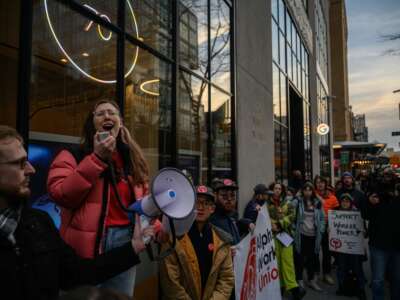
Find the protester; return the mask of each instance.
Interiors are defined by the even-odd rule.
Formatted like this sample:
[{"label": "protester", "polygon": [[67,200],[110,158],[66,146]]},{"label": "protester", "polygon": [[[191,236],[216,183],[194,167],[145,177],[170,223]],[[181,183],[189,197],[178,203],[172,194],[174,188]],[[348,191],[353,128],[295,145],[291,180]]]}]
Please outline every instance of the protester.
[{"label": "protester", "polygon": [[281,233],[285,233],[293,237],[293,233],[292,229],[295,218],[295,211],[291,203],[286,198],[285,186],[279,183],[270,183],[269,189],[274,193],[269,201],[266,202],[271,220],[272,229],[274,236],[275,248],[278,265],[280,281],[283,289],[292,293],[293,299],[301,299],[304,297],[305,293],[304,289],[300,289],[296,280],[295,269],[293,255],[293,244],[286,246],[276,238],[277,234]]},{"label": "protester", "polygon": [[301,171],[299,170],[293,170],[291,178],[289,178],[289,182],[288,186],[294,190],[294,195],[296,195],[299,190],[303,187],[304,183],[305,182]]},{"label": "protester", "polygon": [[391,300],[400,299],[400,227],[399,223],[400,209],[400,186],[397,182],[395,175],[391,169],[388,168],[383,171],[383,178],[374,184],[369,195],[368,202],[364,211],[364,216],[369,222],[369,240],[370,254],[372,273],[372,291],[374,300],[384,300],[384,286],[385,274],[389,273]]},{"label": "protester", "polygon": [[351,195],[353,199],[354,203],[354,204],[357,208],[358,209],[362,209],[364,205],[365,206],[366,202],[366,198],[364,193],[355,187],[355,183],[353,175],[349,172],[344,172],[341,177],[342,186],[340,189],[336,190],[336,196],[339,200],[342,194],[347,193]]},{"label": "protester", "polygon": [[254,194],[252,198],[248,203],[245,209],[244,216],[244,218],[251,220],[251,221],[255,225],[258,214],[258,212],[261,208],[263,206],[273,193],[273,192],[268,189],[266,185],[262,184],[258,184],[253,188]]},{"label": "protester", "polygon": [[321,246],[322,236],[325,231],[325,222],[324,213],[321,202],[317,196],[314,187],[312,183],[306,182],[300,192],[300,195],[292,202],[296,209],[296,215],[295,238],[294,237],[296,253],[295,255],[296,277],[302,287],[303,285],[303,270],[306,269],[307,273],[308,285],[313,289],[317,291],[323,291],[317,282],[317,278],[315,275],[318,265],[319,258],[319,254]]},{"label": "protester", "polygon": [[327,284],[334,285],[335,283],[331,275],[332,257],[331,252],[329,249],[328,226],[328,215],[329,211],[338,207],[339,203],[334,193],[329,190],[328,181],[326,178],[320,176],[316,176],[314,180],[314,184],[316,188],[316,192],[320,199],[323,207],[325,219],[325,230],[323,234],[321,243],[322,255],[322,267],[323,279]]},{"label": "protester", "polygon": [[198,186],[196,204],[197,214],[196,219],[189,232],[182,237],[177,243],[174,253],[164,259],[161,263],[160,271],[160,275],[163,299],[199,300],[218,299],[222,300],[229,299],[234,285],[234,277],[231,253],[230,249],[231,241],[230,235],[209,223],[209,219],[215,208],[214,195],[211,188],[204,186]]},{"label": "protester", "polygon": [[[337,295],[353,296],[354,295],[358,296],[358,298],[362,300],[366,299],[365,288],[365,282],[363,270],[362,266],[363,260],[363,256],[359,255],[342,253],[336,253],[337,274],[338,286]],[[347,193],[341,194],[340,203],[340,207],[336,208],[339,210],[345,211],[358,210],[353,203],[353,199],[351,195]]]},{"label": "protester", "polygon": [[370,178],[368,172],[368,170],[364,169],[362,169],[357,177],[356,182],[358,186],[359,189],[365,193],[366,193],[369,191],[371,182],[370,183]]},{"label": "protester", "polygon": [[[107,99],[97,102],[89,113],[84,126],[83,132],[82,143],[76,154],[72,151],[64,150],[59,153],[51,165],[48,178],[48,189],[51,197],[61,208],[61,224],[60,233],[64,240],[75,249],[80,256],[90,258],[119,246],[129,240],[132,235],[132,222],[117,199],[116,189],[123,205],[127,206],[148,193],[148,167],[140,148],[123,125],[119,108],[116,102]],[[114,289],[132,297],[134,287],[135,267],[104,283],[103,287]],[[101,139],[104,133],[109,133],[108,137]]]},{"label": "protester", "polygon": [[60,237],[50,217],[44,212],[27,207],[27,202],[31,192],[29,187],[30,177],[36,172],[28,160],[21,136],[12,128],[5,126],[0,126],[0,277],[1,299],[26,300],[48,300],[57,299],[60,288],[69,289],[81,284],[97,284],[139,263],[138,253],[144,250],[145,246],[142,239],[143,235],[154,236],[154,229],[151,225],[142,234],[140,226],[136,226],[131,240],[117,248],[105,254],[97,256],[94,260],[80,258]]},{"label": "protester", "polygon": [[238,220],[237,203],[237,193],[238,187],[235,182],[230,179],[221,179],[217,178],[213,180],[213,188],[215,192],[216,198],[216,207],[215,211],[211,217],[210,222],[224,231],[230,234],[233,238],[232,245],[235,245],[239,243],[243,235],[248,233],[248,231],[251,221],[246,219]]}]

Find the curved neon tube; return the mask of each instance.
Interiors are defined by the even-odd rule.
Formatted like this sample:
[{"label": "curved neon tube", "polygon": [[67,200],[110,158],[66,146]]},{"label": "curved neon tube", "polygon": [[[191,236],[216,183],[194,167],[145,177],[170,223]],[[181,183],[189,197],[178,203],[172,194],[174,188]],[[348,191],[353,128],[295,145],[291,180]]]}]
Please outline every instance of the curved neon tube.
[{"label": "curved neon tube", "polygon": [[158,79],[153,79],[155,80],[150,80],[143,82],[140,86],[140,90],[141,90],[145,93],[155,96],[160,96],[160,94],[156,92],[153,92],[144,88],[144,86],[152,83],[158,83],[161,81]]},{"label": "curved neon tube", "polygon": [[[97,78],[91,75],[85,71],[81,68],[79,66],[68,54],[62,46],[55,32],[51,22],[48,10],[47,1],[48,0],[44,0],[44,4],[45,8],[46,16],[50,29],[55,40],[60,49],[65,56],[77,70],[78,70],[85,76],[95,81],[102,83],[109,84],[116,83],[116,80],[105,80]],[[130,68],[125,75],[125,78],[129,76],[132,72],[137,62],[139,50],[139,46],[136,46],[136,51],[135,55],[134,60]],[[136,31],[136,35],[137,39],[140,39],[139,36],[138,26],[134,12],[132,7],[129,1],[127,0],[128,6],[131,12],[133,18],[134,24]]]}]

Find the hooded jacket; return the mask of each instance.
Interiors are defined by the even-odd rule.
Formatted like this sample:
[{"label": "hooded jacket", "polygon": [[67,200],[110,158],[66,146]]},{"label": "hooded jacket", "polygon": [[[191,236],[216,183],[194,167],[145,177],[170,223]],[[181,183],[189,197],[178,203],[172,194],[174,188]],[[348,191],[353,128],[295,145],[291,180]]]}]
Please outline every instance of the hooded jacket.
[{"label": "hooded jacket", "polygon": [[168,256],[161,262],[160,269],[160,274],[163,299],[168,300],[228,300],[234,287],[234,277],[232,260],[230,247],[231,243],[231,239],[230,235],[216,227],[212,225],[213,246],[214,244],[212,266],[204,290],[201,289],[201,277],[199,265],[195,250],[188,234],[184,235],[177,243],[174,253]]},{"label": "hooded jacket", "polygon": [[[319,254],[322,238],[322,236],[325,230],[325,220],[324,213],[321,201],[317,197],[314,200],[314,207],[315,205],[314,214],[315,236],[316,240],[315,241],[315,254]],[[303,198],[302,197],[298,197],[292,202],[296,209],[296,214],[295,235],[294,240],[295,244],[295,248],[298,253],[302,252],[301,251],[301,227],[304,220],[304,210],[305,210]]]},{"label": "hooded jacket", "polygon": [[[50,167],[47,184],[49,193],[51,197],[61,208],[61,222],[60,233],[62,237],[68,244],[72,246],[79,255],[86,258],[92,258],[102,252],[102,241],[108,210],[110,198],[110,188],[108,171],[108,165],[101,160],[93,153],[86,156],[78,163],[73,155],[69,151],[63,150],[56,157]],[[148,193],[148,186],[139,184],[132,187],[135,194],[135,198],[139,199]],[[133,185],[131,180],[128,181]]]}]

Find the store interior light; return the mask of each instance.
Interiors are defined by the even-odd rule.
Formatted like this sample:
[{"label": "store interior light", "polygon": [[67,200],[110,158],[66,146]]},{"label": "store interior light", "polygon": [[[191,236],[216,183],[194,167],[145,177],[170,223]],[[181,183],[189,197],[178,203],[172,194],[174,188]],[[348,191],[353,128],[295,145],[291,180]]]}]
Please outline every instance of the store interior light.
[{"label": "store interior light", "polygon": [[[52,21],[51,21],[49,12],[48,5],[49,0],[44,0],[44,5],[46,16],[47,22],[49,26],[50,30],[55,41],[58,46],[63,54],[72,65],[86,77],[91,79],[100,83],[111,84],[116,83],[116,80],[106,80],[95,77],[90,74],[82,68],[80,67],[78,63],[74,61],[64,48],[54,30]],[[136,33],[136,38],[140,40],[138,25],[132,6],[129,0],[127,0],[128,8],[132,17],[133,23]],[[133,61],[130,67],[125,74],[125,78],[129,76],[132,72],[136,65],[138,59],[139,51],[139,47],[136,46],[135,53],[133,57]],[[88,22],[90,23],[84,28],[84,31],[90,30],[92,23]],[[109,38],[104,36],[100,38]]]},{"label": "store interior light", "polygon": [[62,62],[65,63],[69,62],[68,61],[68,60],[64,58],[63,58],[59,60]]},{"label": "store interior light", "polygon": [[86,52],[84,52],[83,54],[82,52],[82,56],[87,57],[89,57],[89,54]]},{"label": "store interior light", "polygon": [[338,149],[342,148],[342,145],[333,145],[332,148],[334,149]]},{"label": "store interior light", "polygon": [[144,87],[149,84],[159,83],[161,81],[158,79],[154,79],[152,80],[148,80],[143,82],[140,86],[140,90],[145,93],[154,96],[158,96],[160,95],[159,92],[150,91],[150,90]]}]

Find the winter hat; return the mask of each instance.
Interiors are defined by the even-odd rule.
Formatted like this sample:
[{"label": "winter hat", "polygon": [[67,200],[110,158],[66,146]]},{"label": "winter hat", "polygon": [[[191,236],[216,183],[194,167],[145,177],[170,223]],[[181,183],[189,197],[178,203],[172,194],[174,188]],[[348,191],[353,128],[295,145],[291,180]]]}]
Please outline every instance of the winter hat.
[{"label": "winter hat", "polygon": [[339,201],[341,202],[345,199],[346,199],[350,200],[351,204],[352,205],[353,205],[353,201],[354,201],[353,197],[348,193],[343,193],[340,197]]},{"label": "winter hat", "polygon": [[351,172],[347,171],[343,173],[341,177],[343,179],[345,177],[350,177],[354,179],[354,178]]}]

